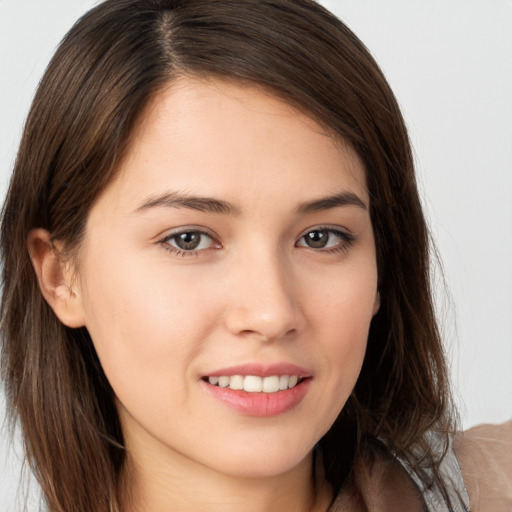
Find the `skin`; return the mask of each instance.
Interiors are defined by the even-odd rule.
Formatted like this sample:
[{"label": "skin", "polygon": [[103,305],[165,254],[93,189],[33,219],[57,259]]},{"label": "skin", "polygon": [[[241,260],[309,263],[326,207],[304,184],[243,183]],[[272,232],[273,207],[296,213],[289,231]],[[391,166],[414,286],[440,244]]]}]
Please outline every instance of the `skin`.
[{"label": "skin", "polygon": [[[34,230],[28,242],[43,293],[61,320],[71,327],[86,325],[107,376],[115,392],[129,456],[129,470],[126,477],[135,505],[126,508],[146,512],[181,511],[239,511],[326,510],[330,495],[326,486],[315,485],[312,478],[312,449],[341,411],[357,380],[364,356],[369,325],[379,306],[375,250],[363,164],[348,146],[332,139],[316,122],[262,90],[218,80],[204,81],[183,78],[158,94],[150,103],[131,140],[130,147],[118,173],[96,201],[90,213],[75,272],[50,249],[47,232]],[[307,369],[311,377],[305,398],[289,411],[269,417],[250,416],[232,409],[206,392],[202,377],[229,366],[255,362],[263,364],[290,362]],[[232,212],[209,212],[182,205],[149,204],[168,192],[214,198],[230,204]],[[198,251],[176,253],[176,232],[204,231]],[[360,203],[301,210],[301,205],[343,193],[358,198]],[[325,247],[309,246],[304,236],[324,228]]]}]

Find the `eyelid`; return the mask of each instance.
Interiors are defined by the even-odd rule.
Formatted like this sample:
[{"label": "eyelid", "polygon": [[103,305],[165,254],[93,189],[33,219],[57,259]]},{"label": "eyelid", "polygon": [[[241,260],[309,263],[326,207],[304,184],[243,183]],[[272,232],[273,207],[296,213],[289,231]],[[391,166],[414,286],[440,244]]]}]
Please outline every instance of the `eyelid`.
[{"label": "eyelid", "polygon": [[[334,252],[346,249],[356,241],[356,236],[349,230],[345,228],[341,228],[340,226],[324,225],[317,225],[308,228],[302,232],[295,244],[296,246],[311,249],[317,252]],[[303,245],[298,245],[300,240],[304,239],[307,234],[314,231],[326,231],[341,238],[343,242],[335,247],[321,248],[316,249],[305,244]]]},{"label": "eyelid", "polygon": [[[163,236],[159,237],[156,243],[162,246],[166,250],[177,255],[184,256],[196,256],[211,249],[220,249],[222,246],[217,235],[207,228],[196,226],[180,226],[169,231]],[[326,253],[347,250],[356,239],[353,233],[346,229],[339,226],[325,225],[316,225],[308,228],[300,235],[294,245],[297,247],[302,247],[313,251]],[[198,233],[209,238],[212,242],[210,247],[199,249],[182,249],[169,243],[169,240],[186,233]],[[313,231],[325,231],[335,235],[341,239],[341,242],[332,247],[320,248],[316,248],[303,244],[298,244],[306,235]]]},{"label": "eyelid", "polygon": [[321,230],[333,232],[341,235],[348,238],[354,238],[355,236],[352,231],[346,228],[342,227],[338,225],[322,224],[317,224],[319,225],[314,225],[307,228],[302,231],[298,238],[299,239],[303,237],[310,232],[315,231],[321,231]]},{"label": "eyelid", "polygon": [[[206,228],[198,226],[181,226],[166,232],[165,235],[159,237],[156,243],[161,246],[166,250],[181,256],[189,256],[198,255],[199,253],[207,251],[212,248],[216,248],[217,249],[221,247],[218,236],[210,230]],[[198,233],[211,239],[212,243],[212,247],[200,249],[194,249],[188,250],[177,247],[170,244],[168,241],[184,233]]]}]

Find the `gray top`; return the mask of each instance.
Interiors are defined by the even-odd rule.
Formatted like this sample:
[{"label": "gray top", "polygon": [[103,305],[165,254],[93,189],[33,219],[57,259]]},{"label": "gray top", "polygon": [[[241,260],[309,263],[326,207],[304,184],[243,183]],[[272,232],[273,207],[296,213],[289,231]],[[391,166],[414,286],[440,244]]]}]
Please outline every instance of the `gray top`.
[{"label": "gray top", "polygon": [[[453,438],[450,437],[446,453],[442,459],[439,469],[442,479],[446,484],[450,504],[444,499],[440,489],[436,486],[429,488],[425,488],[425,485],[415,472],[411,469],[408,463],[400,459],[399,460],[421,492],[425,502],[427,512],[466,512],[470,511],[470,501],[453,445]],[[436,458],[441,458],[445,447],[445,437],[430,431],[428,435],[432,449]]]},{"label": "gray top", "polygon": [[[395,455],[395,459],[404,470],[418,490],[423,499],[421,505],[423,512],[470,512],[470,500],[453,445],[453,437],[430,431],[426,436],[430,454],[429,465],[432,459],[438,461],[438,471],[445,490],[446,496],[438,485],[425,485],[424,481],[433,480],[433,469],[428,465],[421,465],[424,454],[419,448],[411,454],[413,459],[418,462],[423,478],[418,475],[409,462]],[[390,485],[382,479],[382,471],[387,472],[385,465],[376,471],[374,480],[366,477],[360,482],[360,496],[364,502],[363,509],[373,512],[387,512],[394,509],[398,512],[406,512],[408,504],[415,510],[420,505],[412,495],[402,496],[399,487],[394,491],[383,486]],[[346,494],[341,491],[329,511],[332,512],[351,512],[353,505],[349,490]],[[401,476],[396,473],[396,478],[403,478],[404,474],[400,472]],[[414,504],[407,501],[415,499]]]}]

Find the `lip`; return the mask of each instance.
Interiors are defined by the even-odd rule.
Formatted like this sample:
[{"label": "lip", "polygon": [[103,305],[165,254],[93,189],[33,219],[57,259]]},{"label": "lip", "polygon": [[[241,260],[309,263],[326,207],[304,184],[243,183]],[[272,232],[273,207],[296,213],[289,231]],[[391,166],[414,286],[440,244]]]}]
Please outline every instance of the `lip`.
[{"label": "lip", "polygon": [[[271,417],[286,413],[299,405],[305,397],[309,389],[313,377],[311,372],[294,364],[282,363],[265,365],[257,363],[251,363],[218,369],[203,376],[200,381],[202,388],[212,397],[231,409],[244,415],[259,417]],[[207,377],[212,376],[232,376],[234,375],[252,375],[262,377],[267,377],[277,375],[295,375],[302,379],[295,387],[273,393],[251,393],[241,390],[234,390],[209,384]]]},{"label": "lip", "polygon": [[294,364],[282,362],[284,363],[263,364],[259,363],[251,363],[232,366],[215,370],[202,376],[202,377],[219,376],[250,375],[261,377],[267,377],[277,375],[295,375],[300,378],[304,379],[313,376],[311,371]]}]

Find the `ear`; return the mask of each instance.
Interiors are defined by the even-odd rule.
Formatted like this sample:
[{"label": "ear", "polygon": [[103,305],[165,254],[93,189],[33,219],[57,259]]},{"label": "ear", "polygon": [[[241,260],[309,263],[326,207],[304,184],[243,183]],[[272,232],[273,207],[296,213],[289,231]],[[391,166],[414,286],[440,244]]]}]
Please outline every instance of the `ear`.
[{"label": "ear", "polygon": [[374,305],[373,310],[373,316],[375,316],[378,312],[380,308],[381,302],[381,298],[380,293],[378,290],[376,293]]},{"label": "ear", "polygon": [[85,326],[85,318],[80,291],[77,284],[74,280],[70,263],[63,260],[51,240],[49,232],[43,229],[34,229],[29,234],[27,243],[29,252],[42,294],[61,322],[67,326],[74,328]]}]

